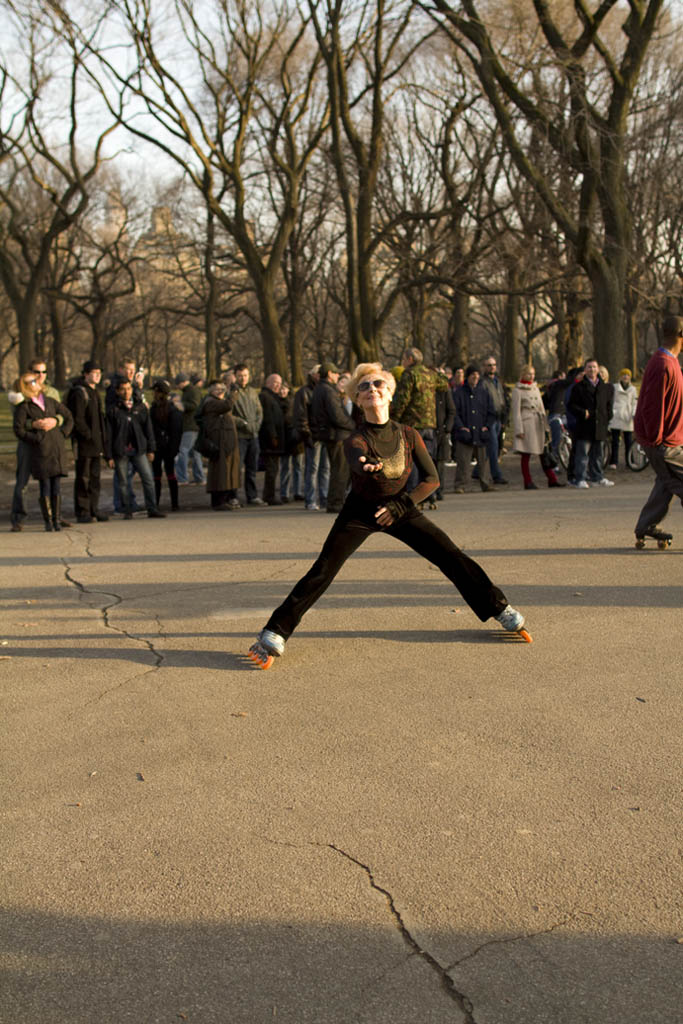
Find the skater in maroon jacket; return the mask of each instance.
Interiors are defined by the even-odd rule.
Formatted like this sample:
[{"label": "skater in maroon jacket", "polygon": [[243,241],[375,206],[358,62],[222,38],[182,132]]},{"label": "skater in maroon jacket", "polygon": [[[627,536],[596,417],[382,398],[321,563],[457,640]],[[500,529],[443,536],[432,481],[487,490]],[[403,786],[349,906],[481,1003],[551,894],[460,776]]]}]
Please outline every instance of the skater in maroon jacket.
[{"label": "skater in maroon jacket", "polygon": [[[439,482],[435,467],[418,432],[414,428],[389,420],[389,408],[395,385],[394,377],[379,364],[359,364],[347,385],[346,394],[363,410],[364,422],[344,443],[351,479],[351,488],[317,559],[309,571],[295,586],[283,603],[275,610],[250,651],[250,657],[266,669],[274,657],[283,654],[285,644],[305,613],[325,591],[350,555],[372,534],[382,531],[400,540],[438,567],[454,584],[482,622],[494,617],[507,631],[519,633],[529,642],[522,614],[510,607],[504,594],[494,585],[480,566],[456,547],[449,537],[416,508],[438,487]],[[418,466],[420,479],[416,487],[408,491],[408,482],[414,462]]]},{"label": "skater in maroon jacket", "polygon": [[634,430],[637,439],[645,449],[656,475],[656,479],[649,497],[640,514],[635,530],[637,547],[643,548],[646,536],[654,538],[660,547],[670,546],[672,535],[658,529],[658,525],[665,517],[674,496],[679,496],[683,505],[683,375],[678,357],[683,345],[683,317],[667,316],[662,326],[663,339],[661,347],[652,355],[645,369],[634,420]]}]

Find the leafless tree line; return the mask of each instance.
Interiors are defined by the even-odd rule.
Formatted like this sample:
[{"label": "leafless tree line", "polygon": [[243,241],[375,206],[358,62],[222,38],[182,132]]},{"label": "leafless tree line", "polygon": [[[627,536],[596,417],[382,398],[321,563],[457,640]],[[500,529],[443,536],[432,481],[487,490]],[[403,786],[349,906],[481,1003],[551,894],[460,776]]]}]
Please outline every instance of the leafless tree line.
[{"label": "leafless tree line", "polygon": [[434,363],[461,365],[486,349],[499,351],[508,380],[524,360],[573,365],[589,350],[612,370],[641,365],[654,344],[661,311],[682,312],[683,150],[683,74],[678,57],[683,29],[675,4],[659,0],[521,0],[503,5],[481,0],[114,0],[86,7],[80,2],[0,0],[8,26],[0,55],[0,368],[6,376],[38,353],[51,359],[59,385],[88,357],[110,367],[126,353],[156,374],[201,365],[210,376],[241,358],[300,384],[308,361],[397,360],[405,344],[417,344]]}]

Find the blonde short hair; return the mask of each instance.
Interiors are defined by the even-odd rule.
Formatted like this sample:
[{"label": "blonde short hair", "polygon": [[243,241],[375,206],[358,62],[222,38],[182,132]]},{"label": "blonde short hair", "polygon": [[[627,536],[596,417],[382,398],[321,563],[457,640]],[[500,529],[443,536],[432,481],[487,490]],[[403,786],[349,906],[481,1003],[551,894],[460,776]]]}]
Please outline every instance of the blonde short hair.
[{"label": "blonde short hair", "polygon": [[[30,379],[37,380],[36,373],[33,371],[29,371],[22,374],[19,379],[19,389],[24,397],[26,399],[30,398],[37,392],[33,392],[27,382]],[[42,393],[44,389],[41,383],[37,393]]]},{"label": "blonde short hair", "polygon": [[362,363],[357,365],[350,378],[344,385],[344,390],[346,394],[353,402],[357,402],[358,392],[358,385],[363,378],[370,375],[375,375],[381,378],[386,382],[390,395],[393,396],[396,388],[396,381],[393,375],[390,371],[383,369],[381,363]]}]

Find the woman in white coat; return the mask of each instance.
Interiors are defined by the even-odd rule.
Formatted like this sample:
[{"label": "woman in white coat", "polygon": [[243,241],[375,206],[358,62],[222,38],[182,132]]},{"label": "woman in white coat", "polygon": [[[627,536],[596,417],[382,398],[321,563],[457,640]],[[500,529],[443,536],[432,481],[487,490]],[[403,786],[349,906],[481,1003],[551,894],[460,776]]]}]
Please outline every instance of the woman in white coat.
[{"label": "woman in white coat", "polygon": [[[546,412],[539,389],[535,382],[535,371],[533,366],[527,365],[522,368],[519,381],[512,390],[511,399],[511,414],[514,437],[514,450],[521,455],[521,468],[525,489],[537,489],[537,485],[532,480],[529,465],[531,455],[541,456],[545,444],[546,432],[548,428]],[[559,481],[553,469],[545,466],[541,460],[541,464],[548,481],[548,487],[561,487],[565,485]]]},{"label": "woman in white coat", "polygon": [[620,433],[623,433],[624,445],[624,458],[627,460],[633,437],[634,418],[638,397],[636,389],[633,385],[631,371],[627,368],[620,370],[619,381],[613,388],[613,414],[608,426],[611,433],[611,452],[610,469],[616,469],[618,464],[619,442]]}]

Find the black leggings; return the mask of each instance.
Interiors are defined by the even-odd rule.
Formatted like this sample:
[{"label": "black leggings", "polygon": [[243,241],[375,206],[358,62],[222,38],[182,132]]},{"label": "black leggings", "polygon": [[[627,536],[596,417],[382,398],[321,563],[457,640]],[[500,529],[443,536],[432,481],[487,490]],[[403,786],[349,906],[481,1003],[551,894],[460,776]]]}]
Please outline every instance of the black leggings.
[{"label": "black leggings", "polygon": [[39,480],[39,494],[40,498],[45,498],[49,497],[51,501],[60,496],[61,490],[61,480],[60,476],[54,476],[48,478]]},{"label": "black leggings", "polygon": [[317,559],[306,575],[300,579],[283,603],[271,615],[266,628],[275,632],[287,640],[296,628],[304,614],[326,590],[351,554],[373,533],[385,532],[401,541],[439,568],[456,587],[482,622],[500,613],[508,603],[504,594],[495,586],[477,563],[462,552],[441,529],[416,509],[396,523],[382,531],[376,526],[342,513],[337,517]]}]

